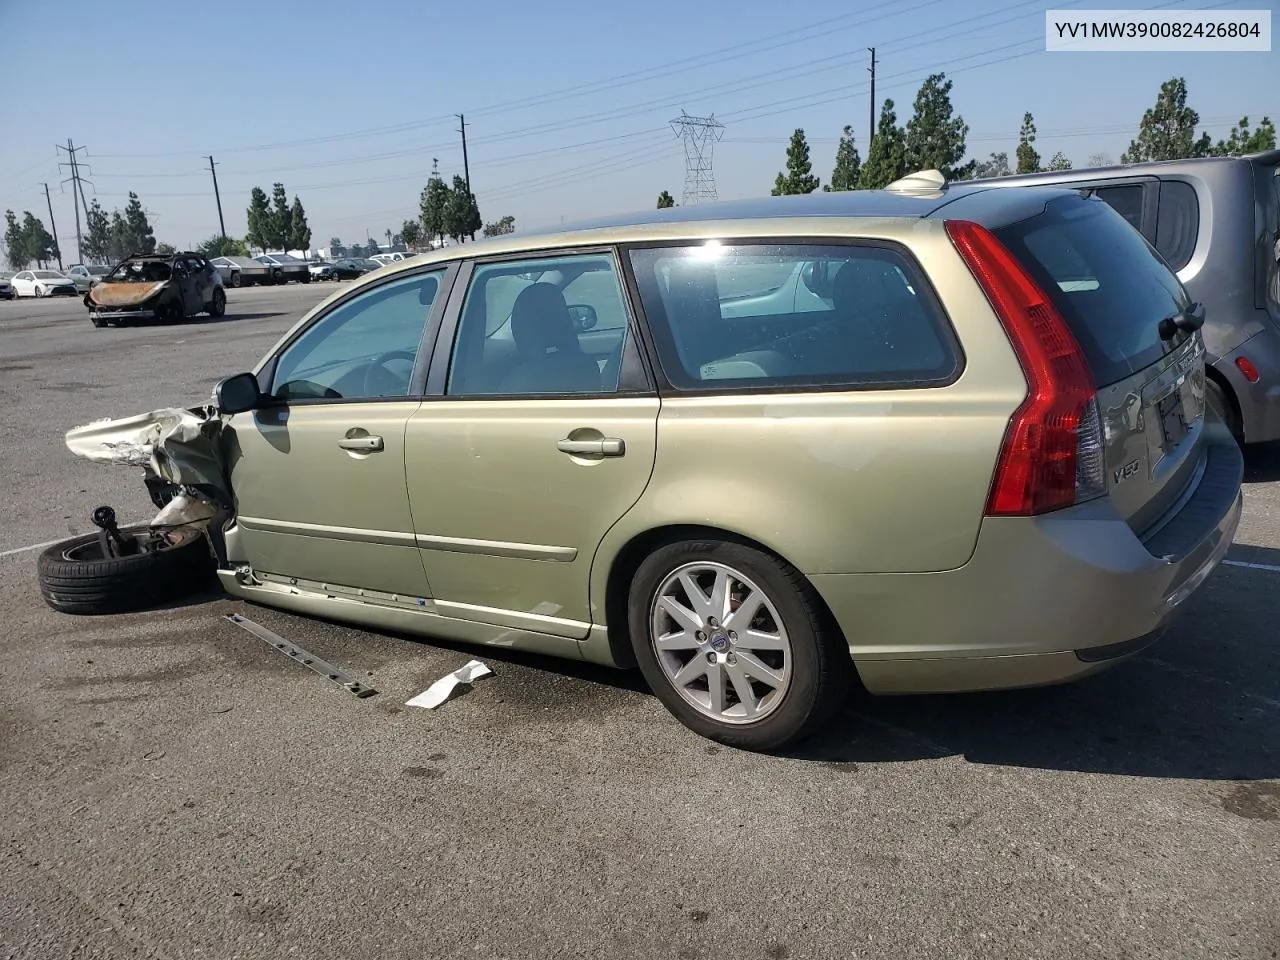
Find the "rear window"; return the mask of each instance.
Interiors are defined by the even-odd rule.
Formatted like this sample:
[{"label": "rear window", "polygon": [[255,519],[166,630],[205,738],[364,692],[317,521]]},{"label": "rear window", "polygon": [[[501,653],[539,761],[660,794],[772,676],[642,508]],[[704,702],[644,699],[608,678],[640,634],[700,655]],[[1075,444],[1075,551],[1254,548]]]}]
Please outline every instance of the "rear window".
[{"label": "rear window", "polygon": [[665,376],[676,389],[771,389],[827,385],[889,388],[949,383],[958,374],[961,359],[946,318],[912,262],[896,249],[879,245],[815,245],[795,243],[713,243],[638,249],[630,254],[641,300]]},{"label": "rear window", "polygon": [[1180,282],[1141,235],[1105,202],[1066,197],[1050,202],[1039,215],[993,230],[1030,273],[1062,314],[1085,353],[1098,386],[1104,386],[1120,380],[1156,362],[1177,345],[1159,336],[1160,321],[1186,310],[1191,302]]},{"label": "rear window", "polygon": [[1186,182],[1168,180],[1160,183],[1155,247],[1175,271],[1180,270],[1189,263],[1194,252],[1199,226],[1199,205],[1195,189]]}]

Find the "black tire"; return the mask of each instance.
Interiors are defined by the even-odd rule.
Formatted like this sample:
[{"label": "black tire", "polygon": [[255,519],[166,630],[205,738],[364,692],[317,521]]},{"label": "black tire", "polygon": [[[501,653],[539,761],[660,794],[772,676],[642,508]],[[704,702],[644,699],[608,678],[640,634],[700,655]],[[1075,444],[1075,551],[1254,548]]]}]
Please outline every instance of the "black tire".
[{"label": "black tire", "polygon": [[211,303],[207,307],[207,312],[210,317],[218,318],[224,316],[226,309],[226,296],[224,291],[221,286],[215,287]]},{"label": "black tire", "polygon": [[278,270],[272,273],[272,283],[275,285],[281,285],[287,283],[282,272]]},{"label": "black tire", "polygon": [[230,280],[231,286],[236,288],[240,287],[242,282],[241,275],[238,271],[232,272]]},{"label": "black tire", "polygon": [[1223,389],[1216,381],[1206,378],[1205,385],[1205,398],[1206,406],[1214,415],[1218,419],[1225,424],[1238,443],[1243,442],[1242,429],[1239,416],[1236,412],[1234,404]]},{"label": "black tire", "polygon": [[[185,527],[169,531],[170,538],[177,542],[165,549],[116,558],[102,558],[96,533],[74,538],[46,549],[38,558],[37,571],[41,593],[47,604],[59,612],[81,615],[111,614],[142,610],[190,595],[207,586],[213,578],[214,560],[207,540],[199,528]],[[121,529],[126,535],[140,533],[145,537],[147,528],[143,526]]]},{"label": "black tire", "polygon": [[[675,542],[658,548],[642,562],[633,579],[628,600],[628,628],[637,662],[654,694],[677,719],[699,735],[736,748],[755,751],[774,751],[799,743],[816,732],[845,700],[852,689],[853,668],[847,647],[806,579],[794,567],[762,552],[737,543],[705,540]],[[762,588],[779,615],[791,643],[791,678],[779,704],[761,720],[738,724],[715,719],[693,707],[675,687],[660,666],[650,636],[650,608],[663,581],[680,566],[701,561],[720,563],[739,571]]]},{"label": "black tire", "polygon": [[301,274],[300,273],[299,278],[300,282],[304,283],[309,283],[312,281],[312,277],[309,271],[306,272]]}]

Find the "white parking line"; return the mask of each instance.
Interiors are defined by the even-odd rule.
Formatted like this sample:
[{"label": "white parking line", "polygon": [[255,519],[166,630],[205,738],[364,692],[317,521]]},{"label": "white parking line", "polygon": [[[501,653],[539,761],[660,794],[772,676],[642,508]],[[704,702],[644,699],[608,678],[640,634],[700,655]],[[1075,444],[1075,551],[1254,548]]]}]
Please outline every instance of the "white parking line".
[{"label": "white parking line", "polygon": [[0,551],[0,558],[3,558],[51,546],[62,541],[60,540],[55,540],[46,542],[4,551]]},{"label": "white parking line", "polygon": [[1232,560],[1228,559],[1222,561],[1224,565],[1260,570],[1276,573],[1280,573],[1280,565],[1264,564]]}]

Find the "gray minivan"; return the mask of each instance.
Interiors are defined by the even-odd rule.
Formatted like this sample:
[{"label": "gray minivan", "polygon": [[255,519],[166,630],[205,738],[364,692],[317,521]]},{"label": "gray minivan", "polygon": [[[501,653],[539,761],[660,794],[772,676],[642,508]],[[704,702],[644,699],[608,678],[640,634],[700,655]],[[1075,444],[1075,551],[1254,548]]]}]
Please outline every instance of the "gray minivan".
[{"label": "gray minivan", "polygon": [[1063,185],[1078,188],[1107,202],[1138,229],[1173,268],[1191,296],[1205,307],[1204,339],[1208,366],[1207,400],[1241,442],[1250,444],[1280,439],[1280,149],[1238,157],[1211,157],[1018,175],[984,181],[998,186]]}]

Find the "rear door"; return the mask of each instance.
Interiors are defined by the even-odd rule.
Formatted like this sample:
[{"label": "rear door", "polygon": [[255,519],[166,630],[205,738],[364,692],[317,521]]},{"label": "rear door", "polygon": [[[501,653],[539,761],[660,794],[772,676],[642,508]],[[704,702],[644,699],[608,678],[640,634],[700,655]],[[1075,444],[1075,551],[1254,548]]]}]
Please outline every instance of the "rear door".
[{"label": "rear door", "polygon": [[1106,465],[1111,499],[1136,532],[1144,532],[1176,502],[1195,474],[1204,440],[1204,350],[1192,302],[1179,281],[1153,249],[1116,210],[1102,202],[1065,197],[1047,204],[1040,214],[993,230],[1056,304],[1083,349],[1099,389],[1098,397],[1104,424]]}]

